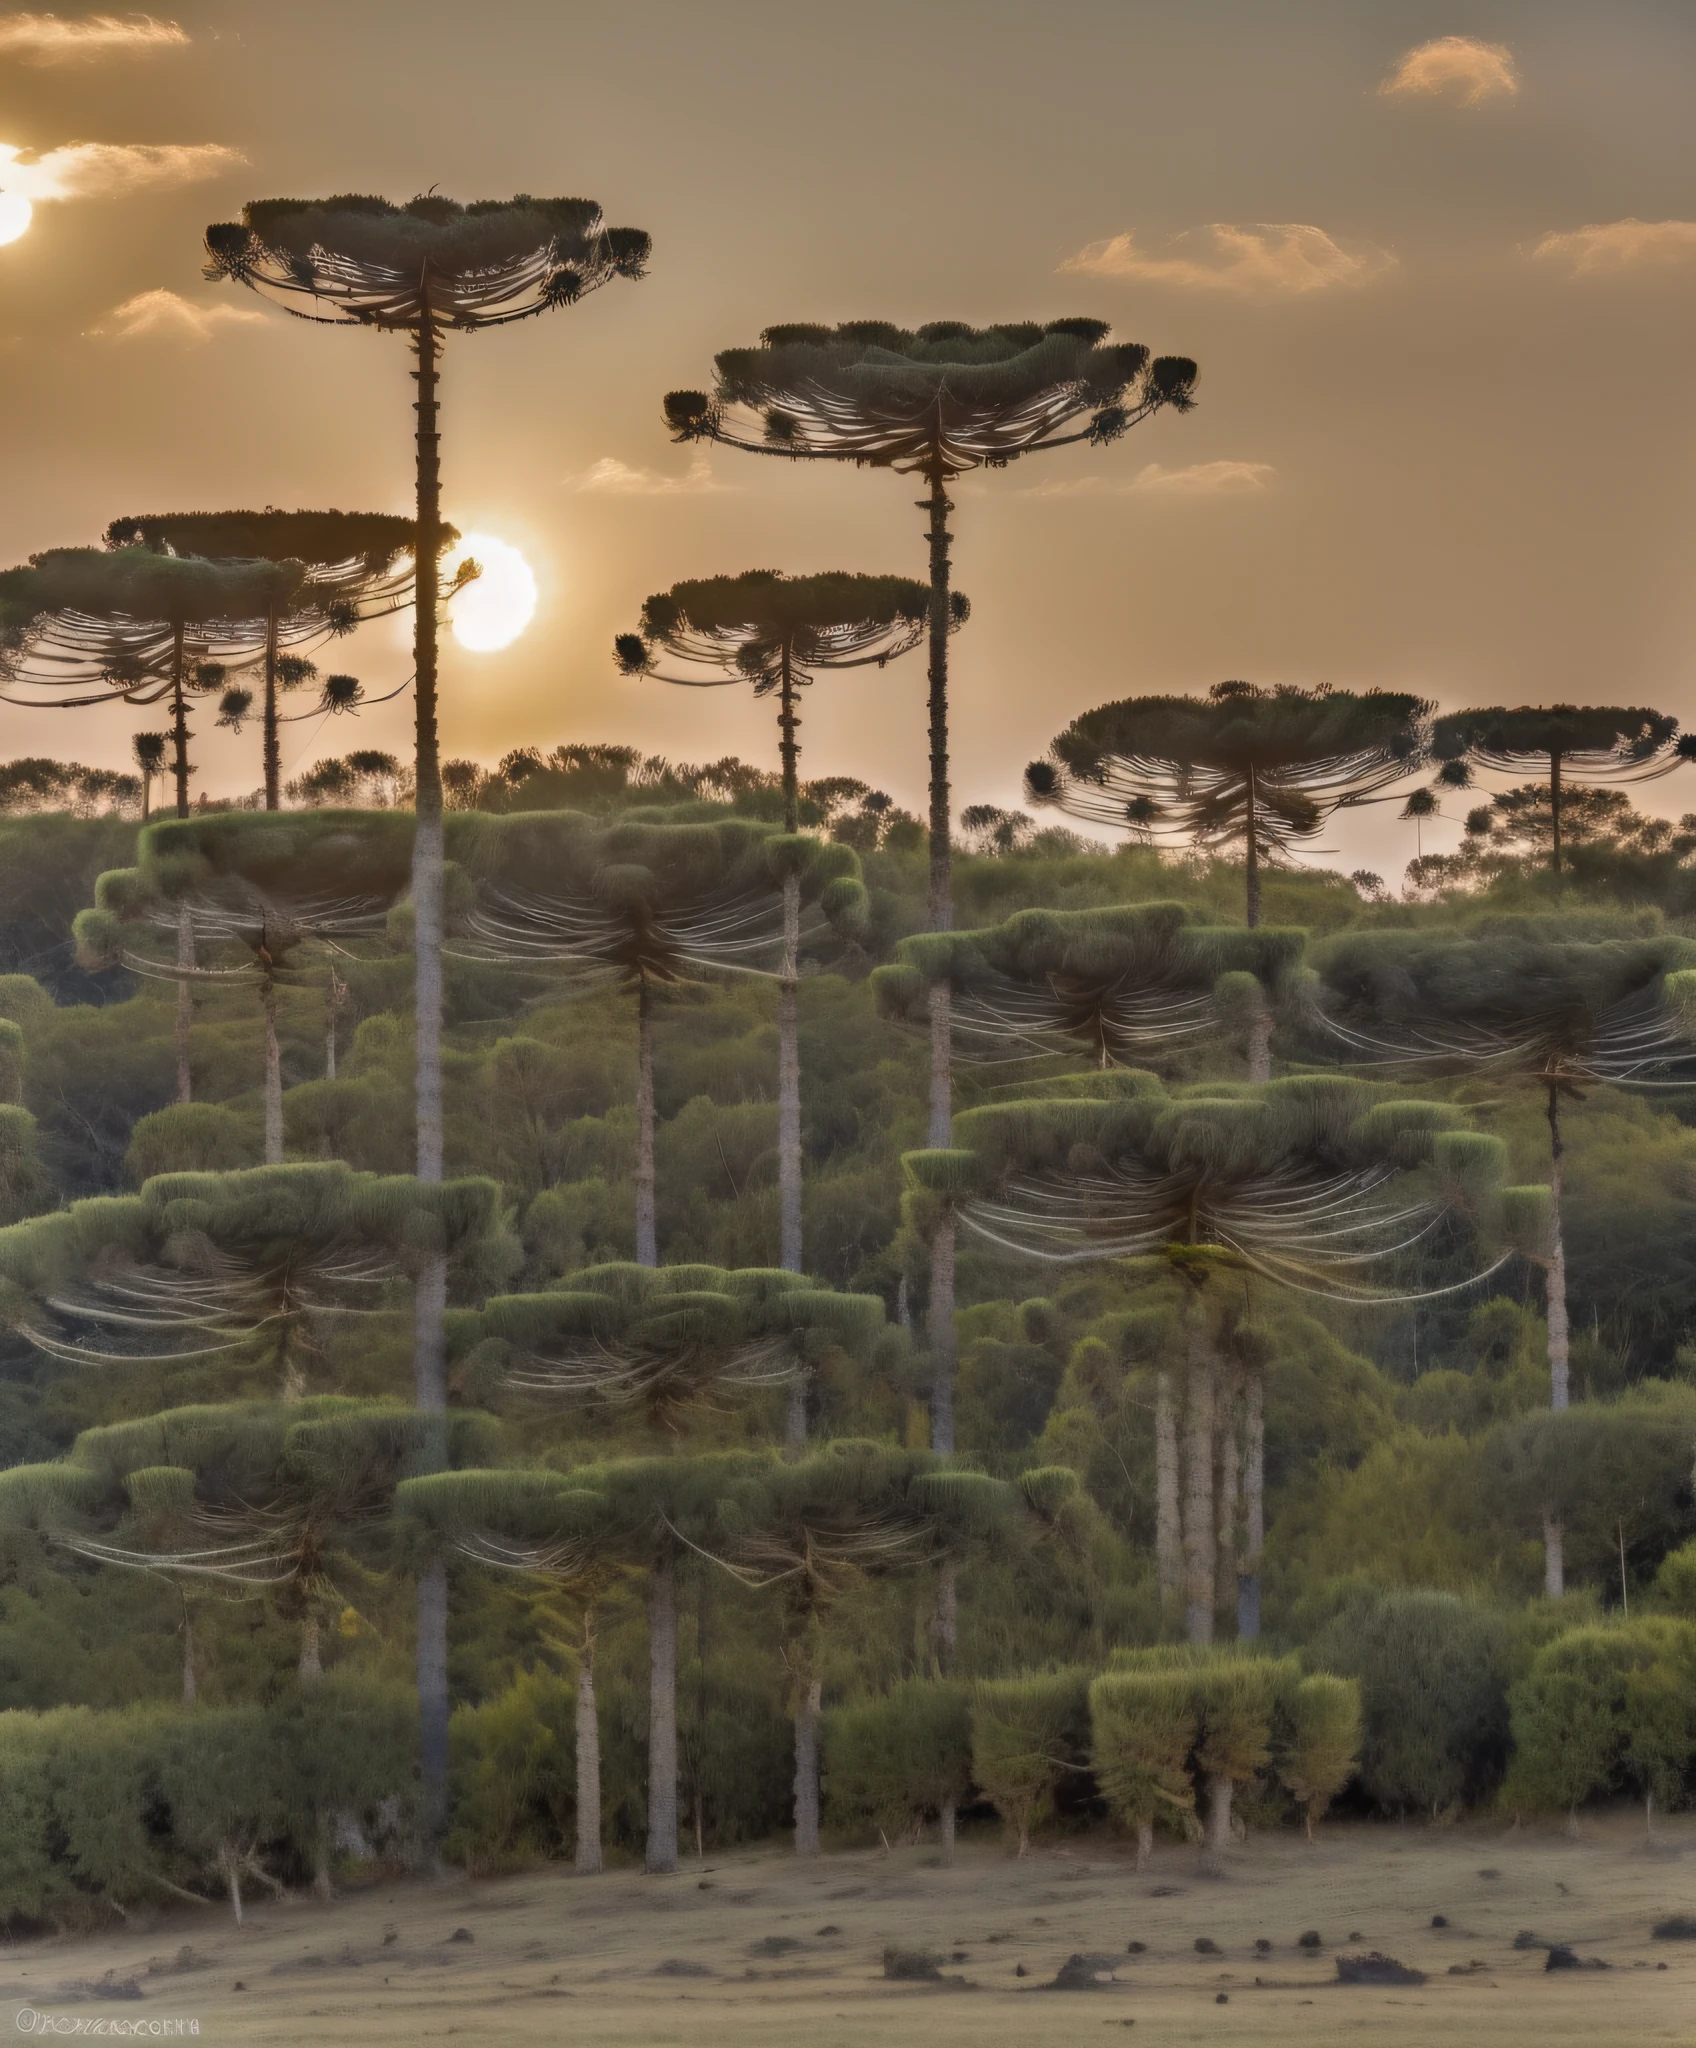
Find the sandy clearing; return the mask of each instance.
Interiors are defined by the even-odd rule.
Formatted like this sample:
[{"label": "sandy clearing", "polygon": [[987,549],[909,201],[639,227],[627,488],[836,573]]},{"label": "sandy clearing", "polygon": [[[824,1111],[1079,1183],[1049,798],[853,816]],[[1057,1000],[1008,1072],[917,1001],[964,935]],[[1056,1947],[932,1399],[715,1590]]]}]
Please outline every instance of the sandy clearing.
[{"label": "sandy clearing", "polygon": [[[925,1849],[833,1855],[806,1869],[776,1848],[716,1857],[664,1880],[624,1871],[591,1881],[549,1871],[497,1880],[389,1883],[324,1906],[302,1898],[257,1906],[239,1931],[223,1910],[180,1911],[115,1935],[19,1945],[0,1954],[0,2024],[32,2028],[25,2010],[84,2020],[198,2019],[201,2041],[249,2044],[395,2044],[475,2038],[496,2048],[555,2041],[623,2048],[965,2048],[1080,2048],[1131,2032],[1139,2043],[1376,2044],[1583,2044],[1696,2043],[1696,1944],[1652,1942],[1650,1924],[1671,1911],[1696,1911],[1696,1822],[1671,1820],[1654,1851],[1624,1813],[1589,1825],[1584,1842],[1492,1827],[1333,1826],[1311,1851],[1291,1833],[1254,1838],[1223,1881],[1202,1878],[1191,1852],[1168,1847],[1140,1877],[1116,1844],[1081,1841],[1012,1861],[993,1841],[967,1843],[952,1871]],[[1430,1974],[1424,1987],[1356,1988],[1335,1983],[1335,1951],[1377,1947]],[[963,1988],[888,1984],[880,1958],[889,1943],[940,1950]],[[1116,1957],[1119,1982],[1087,1993],[1038,1990],[1075,1951]],[[1547,1973],[1544,1952],[1511,1947],[1521,1928],[1609,1962],[1608,1971]],[[72,2001],[59,1987],[101,1979],[139,1977],[141,2001]],[[169,1967],[185,1942],[205,1965],[181,1972]],[[1308,1927],[1325,1937],[1318,1955],[1296,1946]]]}]

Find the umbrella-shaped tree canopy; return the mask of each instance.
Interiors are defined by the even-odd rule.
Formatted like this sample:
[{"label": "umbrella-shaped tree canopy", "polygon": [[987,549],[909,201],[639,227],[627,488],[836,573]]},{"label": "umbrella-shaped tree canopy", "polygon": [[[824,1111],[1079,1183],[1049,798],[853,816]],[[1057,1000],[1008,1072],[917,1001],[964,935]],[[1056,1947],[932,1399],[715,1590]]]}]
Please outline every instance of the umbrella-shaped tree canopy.
[{"label": "umbrella-shaped tree canopy", "polygon": [[781,1269],[726,1269],[697,1265],[656,1268],[619,1264],[586,1269],[548,1293],[495,1298],[487,1303],[470,1334],[503,1346],[506,1382],[516,1388],[611,1408],[640,1408],[655,1422],[674,1427],[680,1414],[728,1389],[749,1389],[803,1380],[833,1347],[868,1358],[886,1337],[883,1303],[877,1296],[843,1293]]},{"label": "umbrella-shaped tree canopy", "polygon": [[153,704],[171,693],[184,637],[197,658],[228,662],[252,661],[263,648],[267,615],[294,603],[308,577],[303,562],[245,558],[222,560],[166,555],[143,547],[56,549],[32,556],[26,565],[0,573],[0,598],[11,622],[0,641],[0,685],[12,700],[77,706],[107,701],[116,695],[138,704]]},{"label": "umbrella-shaped tree canopy", "polygon": [[[1005,1249],[1066,1261],[1135,1257],[1174,1250],[1216,1256],[1298,1289],[1357,1299],[1386,1298],[1383,1278],[1417,1279],[1412,1262],[1446,1214],[1457,1211],[1493,1224],[1505,1156],[1500,1142],[1467,1129],[1466,1112],[1449,1105],[1403,1097],[1392,1087],[1335,1076],[1300,1077],[1261,1084],[1207,1084],[1170,1092],[1152,1076],[1132,1070],[1036,1098],[979,1107],[955,1118],[954,1149],[907,1154],[907,1171],[917,1186],[954,1202],[968,1227]],[[1480,1259],[1476,1280],[1495,1267]]]},{"label": "umbrella-shaped tree canopy", "polygon": [[883,321],[848,322],[836,327],[802,324],[768,327],[757,347],[726,350],[717,356],[715,393],[675,392],[666,397],[667,418],[680,439],[718,439],[784,456],[847,458],[867,465],[953,474],[1082,439],[1104,444],[1164,405],[1185,411],[1191,403],[1197,366],[1185,357],[1153,358],[1142,344],[1111,344],[1107,322],[1081,318],[976,328],[946,320],[911,331]]},{"label": "umbrella-shaped tree canopy", "polygon": [[914,934],[898,943],[895,963],[875,970],[872,982],[881,1009],[900,1020],[919,1023],[926,1019],[929,986],[945,978],[952,988],[952,1029],[971,1051],[988,1059],[1024,1053],[1083,1052],[1103,1067],[1170,1053],[1219,1027],[1222,1005],[1234,991],[1225,977],[1248,975],[1264,990],[1279,990],[1302,951],[1299,931],[1208,926],[1186,905],[1154,903],[1072,911],[1027,910],[994,927],[971,931]]},{"label": "umbrella-shaped tree canopy", "polygon": [[1677,718],[1643,707],[1553,705],[1479,708],[1448,714],[1436,720],[1432,737],[1432,753],[1444,766],[1441,778],[1452,786],[1466,787],[1473,767],[1510,775],[1545,773],[1546,783],[1507,795],[1520,798],[1520,807],[1539,797],[1549,806],[1551,869],[1561,872],[1564,804],[1589,785],[1614,785],[1657,779],[1696,757],[1696,734],[1679,736]]},{"label": "umbrella-shaped tree canopy", "polygon": [[1053,741],[1050,758],[1029,765],[1025,785],[1033,802],[1059,805],[1077,817],[1186,841],[1212,852],[1242,846],[1248,867],[1249,923],[1259,919],[1259,867],[1289,860],[1298,846],[1313,839],[1336,810],[1371,801],[1418,768],[1427,755],[1431,704],[1410,693],[1258,686],[1227,681],[1202,698],[1157,696],[1119,700],[1084,714]]},{"label": "umbrella-shaped tree canopy", "polygon": [[1459,1072],[1481,1067],[1571,1088],[1598,1081],[1640,1085],[1688,1081],[1696,1056],[1684,1007],[1696,985],[1696,942],[1665,931],[1606,937],[1568,917],[1484,917],[1460,930],[1362,932],[1340,936],[1317,947],[1313,957],[1325,1026],[1360,1056]]},{"label": "umbrella-shaped tree canopy", "polygon": [[328,1163],[261,1168],[229,1174],[170,1174],[148,1180],[138,1196],[96,1199],[0,1232],[0,1270],[7,1322],[47,1355],[72,1363],[112,1366],[217,1367],[249,1377],[259,1370],[291,1395],[303,1392],[310,1371],[323,1369],[323,1339],[337,1326],[390,1308],[386,1290],[432,1253],[444,1253],[481,1281],[500,1271],[502,1246],[498,1188],[478,1179],[430,1185]]},{"label": "umbrella-shaped tree canopy", "polygon": [[339,195],[321,200],[272,199],[248,203],[239,222],[212,225],[207,231],[208,274],[265,290],[305,318],[385,328],[415,328],[425,319],[444,329],[499,325],[573,302],[615,277],[640,277],[652,245],[643,230],[606,227],[596,201],[520,197],[467,204],[430,194],[399,205],[375,196]]},{"label": "umbrella-shaped tree canopy", "polygon": [[[916,646],[925,635],[930,599],[929,585],[909,578],[836,572],[804,577],[763,570],[732,576],[684,580],[644,601],[638,634],[621,636],[615,650],[625,672],[658,674],[662,654],[688,664],[699,672],[663,678],[698,686],[749,680],[761,696],[779,688],[786,651],[795,681],[806,682],[812,669],[881,665]],[[968,601],[959,596],[956,614],[964,619]]]}]

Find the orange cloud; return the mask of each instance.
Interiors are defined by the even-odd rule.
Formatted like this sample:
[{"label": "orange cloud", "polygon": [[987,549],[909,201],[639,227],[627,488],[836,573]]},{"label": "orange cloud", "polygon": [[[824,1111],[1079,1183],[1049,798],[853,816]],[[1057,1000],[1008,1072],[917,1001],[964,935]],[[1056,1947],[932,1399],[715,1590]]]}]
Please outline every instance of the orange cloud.
[{"label": "orange cloud", "polygon": [[136,191],[181,186],[214,177],[247,161],[241,152],[221,145],[133,145],[78,143],[58,147],[26,164],[19,148],[0,142],[0,188],[34,202],[120,197]]},{"label": "orange cloud", "polygon": [[1499,101],[1513,101],[1519,94],[1520,84],[1512,52],[1504,45],[1488,43],[1472,37],[1451,35],[1433,39],[1406,52],[1378,88],[1380,96],[1447,98],[1464,107],[1477,108]]},{"label": "orange cloud", "polygon": [[0,57],[15,56],[34,66],[50,66],[156,54],[162,50],[188,45],[191,37],[177,24],[143,16],[123,18],[101,15],[66,21],[55,15],[25,12],[0,16]]},{"label": "orange cloud", "polygon": [[218,329],[264,321],[264,315],[254,308],[224,303],[197,304],[168,289],[158,288],[134,296],[113,309],[100,324],[86,331],[92,336],[122,341],[155,337],[204,344]]},{"label": "orange cloud", "polygon": [[1265,491],[1276,472],[1272,464],[1238,459],[1220,459],[1170,469],[1155,461],[1144,464],[1130,479],[1114,479],[1099,474],[1043,483],[1032,488],[1029,494],[1053,497],[1107,494],[1155,494],[1189,496],[1258,494]]},{"label": "orange cloud", "polygon": [[1292,296],[1335,287],[1360,285],[1393,265],[1395,258],[1372,246],[1348,251],[1317,226],[1296,223],[1214,224],[1173,237],[1161,251],[1144,249],[1130,232],[1090,245],[1058,266],[1062,273],[1207,289]]},{"label": "orange cloud", "polygon": [[615,457],[602,457],[580,476],[568,479],[579,491],[621,496],[663,496],[717,492],[733,488],[714,480],[706,454],[698,452],[689,469],[678,476],[630,465]]},{"label": "orange cloud", "polygon": [[1696,253],[1696,222],[1676,220],[1646,222],[1633,217],[1610,223],[1589,225],[1576,230],[1546,234],[1531,251],[1535,258],[1565,262],[1575,276],[1607,274],[1629,270],[1668,267],[1689,261]]}]

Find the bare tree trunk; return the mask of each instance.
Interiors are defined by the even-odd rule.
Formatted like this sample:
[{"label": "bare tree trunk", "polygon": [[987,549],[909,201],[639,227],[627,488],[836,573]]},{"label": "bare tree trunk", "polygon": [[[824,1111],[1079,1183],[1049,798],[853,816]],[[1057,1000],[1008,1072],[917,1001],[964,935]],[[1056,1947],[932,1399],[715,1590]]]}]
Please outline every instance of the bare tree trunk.
[{"label": "bare tree trunk", "polygon": [[1223,1773],[1212,1773],[1207,1776],[1208,1808],[1204,1861],[1210,1869],[1218,1870],[1224,1867],[1232,1842],[1231,1818],[1234,1787],[1232,1779]]},{"label": "bare tree trunk", "polygon": [[595,1679],[595,1617],[592,1608],[585,1612],[583,1649],[579,1658],[575,1732],[576,1736],[576,1817],[575,1872],[580,1875],[597,1875],[602,1871],[600,1754]]},{"label": "bare tree trunk", "polygon": [[280,737],[277,694],[278,620],[274,603],[268,610],[264,660],[263,730],[263,761],[265,808],[268,813],[280,810]]},{"label": "bare tree trunk", "polygon": [[637,994],[637,1058],[635,1198],[636,1206],[636,1264],[650,1268],[657,1267],[654,1074],[651,998],[646,980],[639,984]]},{"label": "bare tree trunk", "polygon": [[675,1872],[678,1859],[678,1745],[676,1703],[677,1619],[675,1562],[669,1558],[655,1565],[649,1577],[648,1608],[650,1664],[648,1818],[645,1870],[653,1875]]},{"label": "bare tree trunk", "polygon": [[931,1402],[931,1449],[942,1456],[952,1455],[955,1447],[955,1416],[954,1405],[957,1346],[954,1318],[955,1286],[956,1224],[952,1208],[945,1207],[930,1244],[931,1281],[927,1325],[933,1380]]},{"label": "bare tree trunk", "polygon": [[322,1678],[321,1643],[321,1619],[315,1611],[308,1611],[302,1622],[301,1644],[296,1675],[301,1685],[310,1684]]},{"label": "bare tree trunk", "polygon": [[1200,1333],[1192,1332],[1187,1391],[1184,1538],[1186,1569],[1186,1635],[1191,1644],[1211,1643],[1214,1631],[1215,1555],[1213,1501],[1213,1446],[1216,1368],[1210,1347]]},{"label": "bare tree trunk", "polygon": [[953,1868],[955,1860],[957,1821],[957,1802],[951,1795],[941,1801],[939,1813],[939,1841],[943,1868]]},{"label": "bare tree trunk", "polygon": [[227,1889],[235,1923],[239,1928],[243,1923],[243,1904],[241,1892],[239,1862],[233,1854],[226,1850],[220,1854],[220,1861],[226,1880]]},{"label": "bare tree trunk", "polygon": [[780,1266],[794,1273],[803,1271],[803,1170],[798,1029],[798,953],[800,918],[800,883],[797,875],[787,874],[783,880],[784,957],[778,993],[779,1060],[778,1091],[778,1131],[780,1219]]},{"label": "bare tree trunk", "polygon": [[330,1845],[330,1828],[328,1816],[321,1811],[315,1816],[314,1857],[314,1876],[313,1887],[315,1895],[321,1903],[330,1903],[333,1897]]},{"label": "bare tree trunk", "polygon": [[1180,1470],[1177,1417],[1172,1374],[1163,1368],[1156,1377],[1155,1434],[1156,1466],[1156,1546],[1157,1580],[1163,1614],[1175,1613],[1181,1601],[1184,1581],[1181,1523]]},{"label": "bare tree trunk", "polygon": [[1136,1835],[1135,1869],[1140,1873],[1146,1870],[1152,1860],[1154,1841],[1153,1821],[1143,1820],[1137,1824]]},{"label": "bare tree trunk", "polygon": [[794,1830],[796,1855],[817,1856],[820,1852],[819,1721],[822,1692],[821,1680],[815,1676],[807,1684],[794,1718],[795,1775],[794,1780]]},{"label": "bare tree trunk", "polygon": [[[192,1102],[191,1039],[194,1006],[191,983],[187,978],[178,978],[173,1035],[176,1067],[176,1100],[180,1105]],[[177,964],[179,968],[192,970],[196,964],[196,948],[192,912],[185,903],[179,907],[177,922]]]},{"label": "bare tree trunk", "polygon": [[1247,1366],[1244,1393],[1244,1458],[1243,1462],[1244,1540],[1237,1581],[1237,1630],[1239,1641],[1253,1641],[1260,1635],[1261,1565],[1265,1528],[1264,1482],[1265,1386],[1263,1367],[1256,1362]]},{"label": "bare tree trunk", "polygon": [[266,1165],[281,1165],[284,1160],[284,1128],[280,1050],[277,1029],[277,989],[274,981],[267,978],[264,988],[265,1070],[264,1103],[264,1156]]},{"label": "bare tree trunk", "polygon": [[1240,1453],[1238,1430],[1242,1383],[1240,1369],[1221,1374],[1215,1422],[1217,1453],[1216,1482],[1216,1613],[1235,1613],[1239,1551],[1238,1536]]},{"label": "bare tree trunk", "polygon": [[[425,278],[421,321],[415,333],[417,542],[415,558],[415,832],[411,881],[415,928],[416,1172],[421,1183],[440,1184],[444,1168],[441,1042],[443,1008],[444,850],[437,708],[441,530],[438,407],[439,340]],[[421,1719],[426,1827],[435,1837],[446,1818],[449,1718],[446,1567],[439,1560],[423,1569],[417,1583],[417,1672]],[[441,1414],[446,1408],[445,1324],[447,1280],[446,1255],[433,1254],[423,1260],[414,1287],[415,1398],[421,1411]],[[424,1469],[442,1469],[445,1456],[445,1432]]]},{"label": "bare tree trunk", "polygon": [[805,1449],[808,1436],[807,1377],[799,1372],[790,1383],[787,1393],[784,1433],[784,1446],[786,1453],[799,1455]]},{"label": "bare tree trunk", "polygon": [[1272,1059],[1271,1044],[1275,1018],[1270,1004],[1262,991],[1256,998],[1248,1023],[1247,1076],[1251,1082],[1266,1082],[1272,1078]]},{"label": "bare tree trunk", "polygon": [[[1551,1239],[1545,1272],[1547,1340],[1552,1409],[1558,1413],[1568,1408],[1569,1392],[1570,1339],[1562,1210],[1564,1150],[1561,1128],[1558,1083],[1550,1081],[1547,1094],[1547,1116],[1551,1141],[1550,1199],[1551,1203]],[[1555,1510],[1544,1508],[1545,1588],[1547,1596],[1556,1600],[1564,1595],[1564,1532]]]}]

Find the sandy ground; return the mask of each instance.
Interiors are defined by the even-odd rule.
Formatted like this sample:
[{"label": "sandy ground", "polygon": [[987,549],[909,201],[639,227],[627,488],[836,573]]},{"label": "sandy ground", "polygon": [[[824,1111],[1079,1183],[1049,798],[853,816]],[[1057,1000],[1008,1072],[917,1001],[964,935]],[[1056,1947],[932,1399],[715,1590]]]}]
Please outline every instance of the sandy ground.
[{"label": "sandy ground", "polygon": [[[978,2048],[1081,2048],[1128,2028],[1142,2044],[1526,2044],[1696,2043],[1696,1943],[1651,1941],[1655,1920],[1696,1909],[1696,1820],[1669,1820],[1655,1848],[1626,1814],[1590,1823],[1584,1841],[1491,1827],[1330,1826],[1313,1850],[1288,1833],[1252,1839],[1223,1880],[1202,1877],[1189,1850],[1164,1848],[1146,1874],[1105,1840],[1039,1848],[1019,1863],[990,1841],[964,1843],[955,1869],[939,1868],[933,1849],[831,1855],[806,1868],[776,1849],[721,1856],[662,1880],[620,1871],[594,1881],[548,1872],[495,1880],[386,1883],[326,1906],[301,1898],[257,1905],[239,1931],[225,1909],[183,1910],[115,1936],[18,1944],[0,1956],[0,2028],[176,2038],[153,2021],[197,2021],[200,2041],[251,2044],[396,2044],[472,2037],[493,2047],[553,2041],[635,2048]],[[1337,1983],[1334,1956],[1374,1947],[1429,1974],[1424,1986],[1367,1989]],[[948,1985],[888,1983],[881,1958],[890,1943],[941,1952]],[[1111,1959],[1117,1980],[1087,1992],[1042,1989],[1075,1952]],[[1522,1929],[1612,1967],[1549,1973],[1544,1950],[1512,1947]],[[89,1996],[131,1977],[142,1997]],[[1296,1945],[1307,1928],[1323,1935],[1320,1953]]]}]

